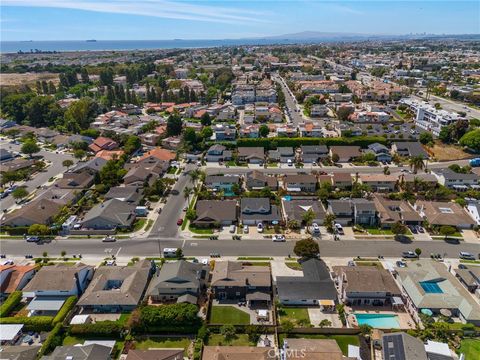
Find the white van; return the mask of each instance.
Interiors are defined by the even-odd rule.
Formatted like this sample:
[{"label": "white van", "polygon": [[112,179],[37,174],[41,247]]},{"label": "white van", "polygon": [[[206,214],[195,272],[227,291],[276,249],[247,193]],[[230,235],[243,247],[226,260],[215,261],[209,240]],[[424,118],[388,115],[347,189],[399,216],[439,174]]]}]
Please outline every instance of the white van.
[{"label": "white van", "polygon": [[233,234],[236,232],[236,225],[231,225],[230,228],[229,232]]},{"label": "white van", "polygon": [[164,248],[163,251],[163,257],[167,258],[172,257],[176,257],[178,248]]}]

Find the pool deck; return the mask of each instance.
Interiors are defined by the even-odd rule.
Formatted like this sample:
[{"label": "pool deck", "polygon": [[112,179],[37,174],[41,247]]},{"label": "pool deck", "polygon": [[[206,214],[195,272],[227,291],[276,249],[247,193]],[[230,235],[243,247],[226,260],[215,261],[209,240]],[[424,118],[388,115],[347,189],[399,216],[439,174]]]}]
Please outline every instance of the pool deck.
[{"label": "pool deck", "polygon": [[355,314],[365,314],[388,315],[397,315],[397,320],[401,329],[415,329],[415,323],[409,314],[405,312],[398,312],[382,310],[381,311],[382,307],[376,308],[370,308],[369,310],[361,309],[363,310],[357,309],[353,309],[349,307],[346,307],[348,325],[353,328],[358,327],[357,318],[356,320]]}]

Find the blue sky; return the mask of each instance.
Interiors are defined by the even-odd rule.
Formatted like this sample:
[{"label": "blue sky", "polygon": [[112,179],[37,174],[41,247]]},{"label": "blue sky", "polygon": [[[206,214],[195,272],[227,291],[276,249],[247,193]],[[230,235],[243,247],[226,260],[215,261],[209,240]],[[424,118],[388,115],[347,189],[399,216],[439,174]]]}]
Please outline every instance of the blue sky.
[{"label": "blue sky", "polygon": [[361,33],[367,34],[448,33],[480,33],[480,1],[404,1],[384,0],[380,1],[302,0],[258,0],[254,1],[232,0],[189,1],[173,0],[1,0],[1,23],[1,40],[77,40],[92,39],[105,40],[172,39],[176,38],[191,39],[214,39],[258,37],[308,31]]}]

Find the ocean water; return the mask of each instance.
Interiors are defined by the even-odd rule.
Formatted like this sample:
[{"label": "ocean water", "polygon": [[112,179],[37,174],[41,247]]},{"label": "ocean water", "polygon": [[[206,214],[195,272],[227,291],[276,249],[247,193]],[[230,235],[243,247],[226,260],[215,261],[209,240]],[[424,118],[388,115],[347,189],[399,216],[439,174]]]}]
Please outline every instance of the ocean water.
[{"label": "ocean water", "polygon": [[28,52],[37,50],[44,51],[89,51],[112,50],[142,50],[157,49],[190,48],[217,47],[225,46],[248,45],[284,44],[295,43],[291,40],[253,39],[237,39],[215,40],[185,40],[177,39],[175,40],[99,40],[94,42],[90,41],[0,41],[0,52],[5,53],[15,53],[19,51]]}]

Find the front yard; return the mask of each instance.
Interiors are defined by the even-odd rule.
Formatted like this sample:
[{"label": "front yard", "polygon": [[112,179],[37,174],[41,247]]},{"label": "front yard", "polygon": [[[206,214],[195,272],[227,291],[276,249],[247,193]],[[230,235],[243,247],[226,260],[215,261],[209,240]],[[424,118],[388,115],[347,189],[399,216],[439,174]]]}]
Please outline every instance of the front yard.
[{"label": "front yard", "polygon": [[232,306],[212,306],[211,310],[210,319],[210,323],[217,324],[248,325],[250,324],[250,315],[247,313]]}]

